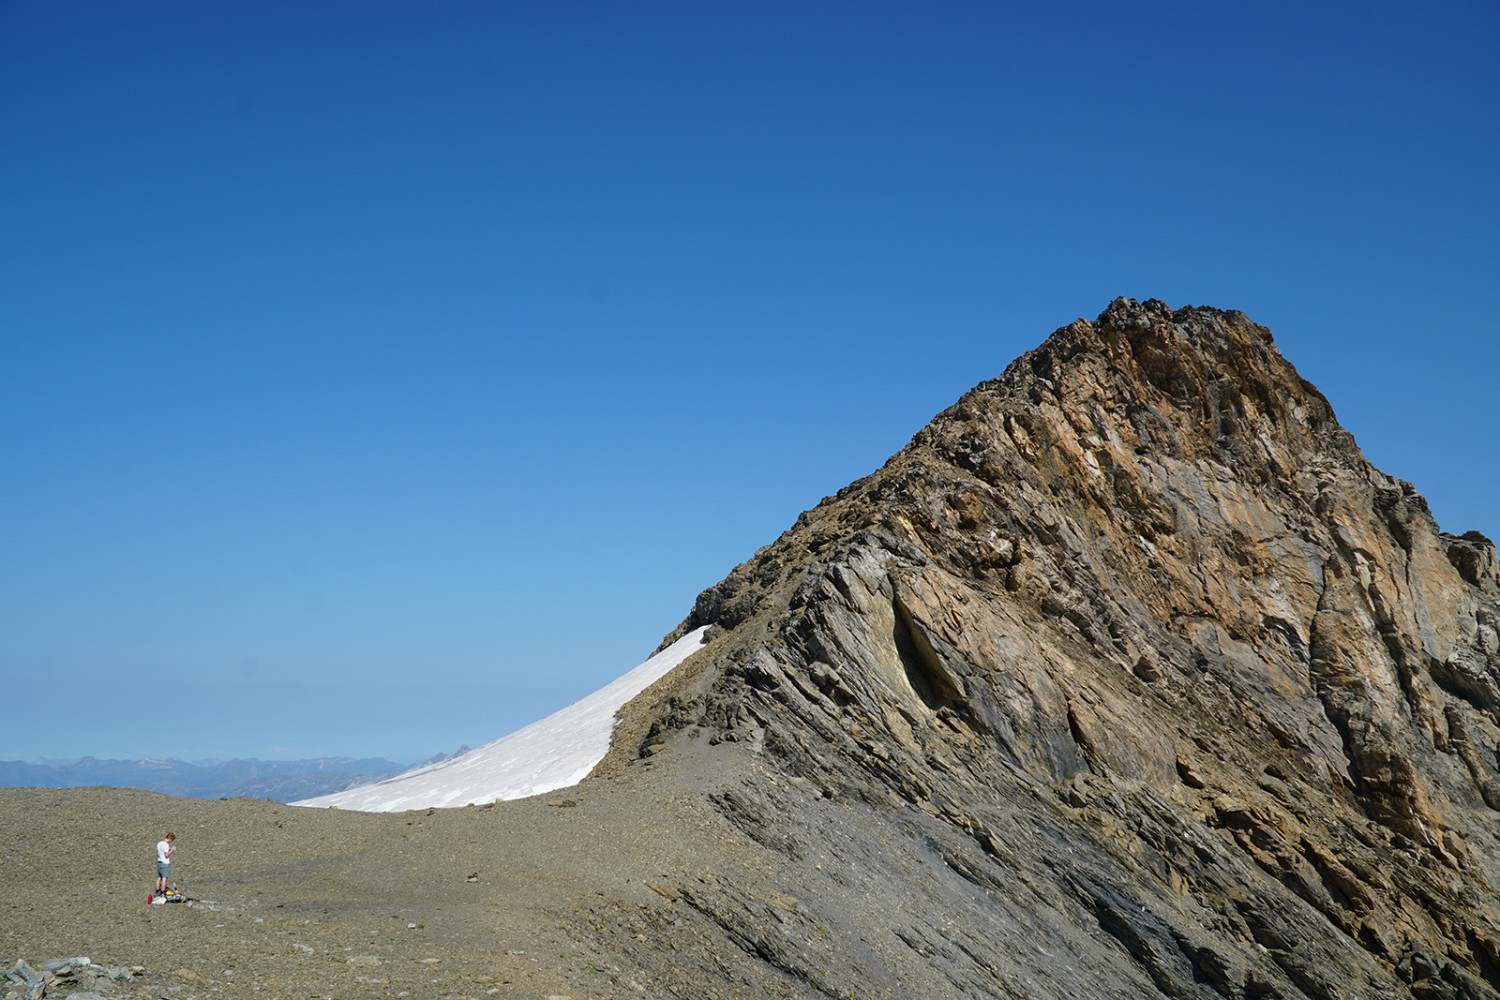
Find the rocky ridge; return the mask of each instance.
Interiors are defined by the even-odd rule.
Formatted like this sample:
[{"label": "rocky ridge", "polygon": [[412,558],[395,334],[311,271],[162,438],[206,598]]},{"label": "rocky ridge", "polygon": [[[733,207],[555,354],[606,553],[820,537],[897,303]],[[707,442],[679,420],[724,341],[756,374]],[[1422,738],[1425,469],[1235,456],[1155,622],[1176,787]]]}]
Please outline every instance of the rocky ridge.
[{"label": "rocky ridge", "polygon": [[[1270,333],[1240,313],[1117,299],[1095,322],[1075,321],[943,413],[879,471],[828,499],[703,596],[675,634],[706,624],[719,630],[690,675],[639,704],[627,727],[639,758],[662,762],[698,742],[755,760],[751,778],[712,793],[717,809],[771,856],[829,858],[847,876],[803,887],[802,922],[769,919],[728,885],[693,890],[687,901],[744,948],[798,981],[838,962],[864,995],[892,982],[901,996],[1494,997],[1500,983],[1500,579],[1494,546],[1483,535],[1441,533],[1416,489],[1372,467],[1319,392],[1277,352]],[[838,925],[840,940],[821,949],[808,928]]]}]

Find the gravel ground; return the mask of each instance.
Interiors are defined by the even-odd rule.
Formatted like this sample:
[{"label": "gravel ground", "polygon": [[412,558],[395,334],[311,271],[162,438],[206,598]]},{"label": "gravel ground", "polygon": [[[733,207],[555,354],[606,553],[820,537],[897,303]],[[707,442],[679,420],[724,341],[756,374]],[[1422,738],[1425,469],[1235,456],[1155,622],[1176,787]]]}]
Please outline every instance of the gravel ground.
[{"label": "gravel ground", "polygon": [[[0,961],[87,956],[97,963],[146,967],[133,995],[320,997],[559,997],[779,995],[780,987],[754,982],[761,974],[739,953],[718,960],[703,929],[669,889],[700,879],[705,848],[720,869],[734,836],[698,796],[638,795],[630,775],[528,800],[465,809],[372,814],[293,807],[263,799],[193,800],[119,789],[0,789],[0,886]],[[153,876],[155,842],[169,829],[178,835],[172,875],[197,905],[146,905]]]}]

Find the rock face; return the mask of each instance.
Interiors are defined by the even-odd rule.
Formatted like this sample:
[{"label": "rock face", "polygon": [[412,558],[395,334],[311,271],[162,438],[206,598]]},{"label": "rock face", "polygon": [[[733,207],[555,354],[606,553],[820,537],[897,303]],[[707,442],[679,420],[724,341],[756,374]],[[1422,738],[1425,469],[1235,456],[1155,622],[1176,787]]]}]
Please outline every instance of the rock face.
[{"label": "rock face", "polygon": [[752,896],[720,876],[662,890],[773,977],[841,997],[1492,997],[1500,995],[1500,567],[1489,539],[1440,533],[1417,491],[1371,466],[1324,400],[1244,314],[1118,299],[1095,322],[1075,321],[940,415],[879,471],[826,500],[700,599],[672,638],[708,624],[712,641],[676,675],[631,703],[602,776],[693,779],[766,867],[800,883]]}]

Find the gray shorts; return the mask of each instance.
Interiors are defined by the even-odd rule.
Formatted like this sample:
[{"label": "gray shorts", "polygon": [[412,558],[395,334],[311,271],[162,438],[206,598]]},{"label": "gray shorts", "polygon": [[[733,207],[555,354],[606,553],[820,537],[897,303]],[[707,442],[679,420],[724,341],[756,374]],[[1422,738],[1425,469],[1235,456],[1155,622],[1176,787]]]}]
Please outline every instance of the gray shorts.
[{"label": "gray shorts", "polygon": [[169,877],[170,867],[170,863],[157,861],[156,865],[157,875],[160,878],[165,878]]}]

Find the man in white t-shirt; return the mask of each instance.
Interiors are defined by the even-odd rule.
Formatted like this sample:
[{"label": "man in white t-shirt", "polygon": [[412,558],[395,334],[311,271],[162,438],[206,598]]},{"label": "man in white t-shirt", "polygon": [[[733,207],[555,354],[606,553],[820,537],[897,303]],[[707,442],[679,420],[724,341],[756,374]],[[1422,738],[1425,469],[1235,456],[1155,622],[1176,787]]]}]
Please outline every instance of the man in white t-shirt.
[{"label": "man in white t-shirt", "polygon": [[170,873],[170,859],[175,850],[175,834],[169,831],[162,840],[157,843],[156,848],[157,855],[156,862],[157,877],[155,890],[157,894],[163,894],[166,890]]}]

